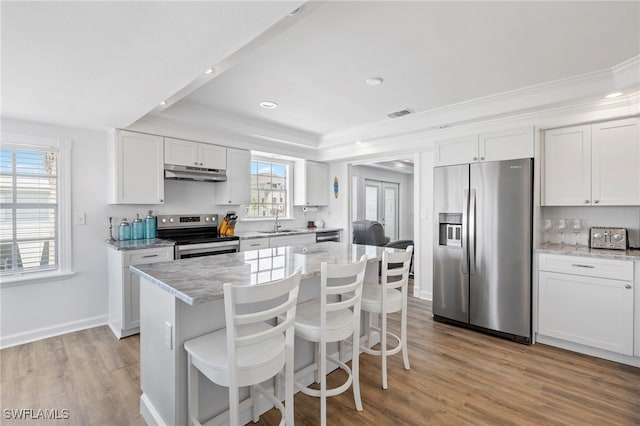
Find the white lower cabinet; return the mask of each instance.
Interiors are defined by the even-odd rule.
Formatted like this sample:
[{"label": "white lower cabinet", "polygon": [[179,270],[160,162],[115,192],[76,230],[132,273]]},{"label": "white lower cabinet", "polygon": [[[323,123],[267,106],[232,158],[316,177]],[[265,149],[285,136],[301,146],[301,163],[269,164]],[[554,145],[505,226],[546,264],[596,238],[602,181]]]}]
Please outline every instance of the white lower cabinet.
[{"label": "white lower cabinet", "polygon": [[108,249],[108,284],[109,288],[108,299],[109,316],[108,325],[118,339],[139,333],[140,321],[139,276],[130,271],[129,266],[173,260],[173,247],[160,247],[147,249],[125,250]]},{"label": "white lower cabinet", "polygon": [[263,238],[256,238],[240,240],[240,251],[242,252],[252,250],[257,250],[269,248],[269,237]]},{"label": "white lower cabinet", "polygon": [[631,356],[634,348],[634,297],[633,262],[629,261],[540,254],[538,334],[591,347]]},{"label": "white lower cabinet", "polygon": [[309,233],[305,234],[289,235],[273,237],[269,238],[271,248],[277,247],[288,246],[302,246],[312,244],[314,244],[316,241],[315,233]]}]

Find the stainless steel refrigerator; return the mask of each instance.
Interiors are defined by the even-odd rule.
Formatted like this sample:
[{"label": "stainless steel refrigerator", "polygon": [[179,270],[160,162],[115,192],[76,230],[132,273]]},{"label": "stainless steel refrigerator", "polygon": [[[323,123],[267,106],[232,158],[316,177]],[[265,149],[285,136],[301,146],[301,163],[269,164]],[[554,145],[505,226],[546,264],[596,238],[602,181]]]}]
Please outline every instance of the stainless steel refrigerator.
[{"label": "stainless steel refrigerator", "polygon": [[438,167],[434,168],[434,241],[433,310],[435,320],[457,324],[509,338],[522,343],[531,343],[531,270],[532,248],[532,191],[533,159],[520,159]]}]

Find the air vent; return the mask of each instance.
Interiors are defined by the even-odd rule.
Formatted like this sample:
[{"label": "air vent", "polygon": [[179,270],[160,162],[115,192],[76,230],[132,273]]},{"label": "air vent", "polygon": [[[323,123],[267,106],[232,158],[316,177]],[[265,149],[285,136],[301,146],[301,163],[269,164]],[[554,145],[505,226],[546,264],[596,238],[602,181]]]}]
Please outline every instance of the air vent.
[{"label": "air vent", "polygon": [[393,118],[397,118],[413,113],[413,111],[412,110],[407,108],[408,109],[405,109],[388,114],[388,117]]}]

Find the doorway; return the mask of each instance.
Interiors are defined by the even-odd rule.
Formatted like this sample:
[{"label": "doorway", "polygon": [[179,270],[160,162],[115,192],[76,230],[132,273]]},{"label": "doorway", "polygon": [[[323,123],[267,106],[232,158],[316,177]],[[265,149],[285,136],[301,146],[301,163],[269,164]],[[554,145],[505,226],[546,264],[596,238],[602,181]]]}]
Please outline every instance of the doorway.
[{"label": "doorway", "polygon": [[385,231],[385,235],[392,241],[399,239],[399,184],[370,179],[365,179],[365,219],[380,222],[383,226]]}]

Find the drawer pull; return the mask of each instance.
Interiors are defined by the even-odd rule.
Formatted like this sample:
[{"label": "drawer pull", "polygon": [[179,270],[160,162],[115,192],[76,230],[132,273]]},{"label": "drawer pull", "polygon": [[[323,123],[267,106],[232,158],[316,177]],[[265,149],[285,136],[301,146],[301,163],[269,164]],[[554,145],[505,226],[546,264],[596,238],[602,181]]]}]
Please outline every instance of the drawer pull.
[{"label": "drawer pull", "polygon": [[250,245],[253,247],[262,245],[259,243],[255,243]]},{"label": "drawer pull", "polygon": [[594,266],[590,265],[574,264],[572,264],[573,267],[590,268],[592,269],[595,268]]},{"label": "drawer pull", "polygon": [[632,285],[630,284],[626,284],[625,287],[627,289],[631,289],[632,287]]},{"label": "drawer pull", "polygon": [[158,254],[149,254],[151,255],[145,255],[141,257],[146,258],[158,257]]}]

